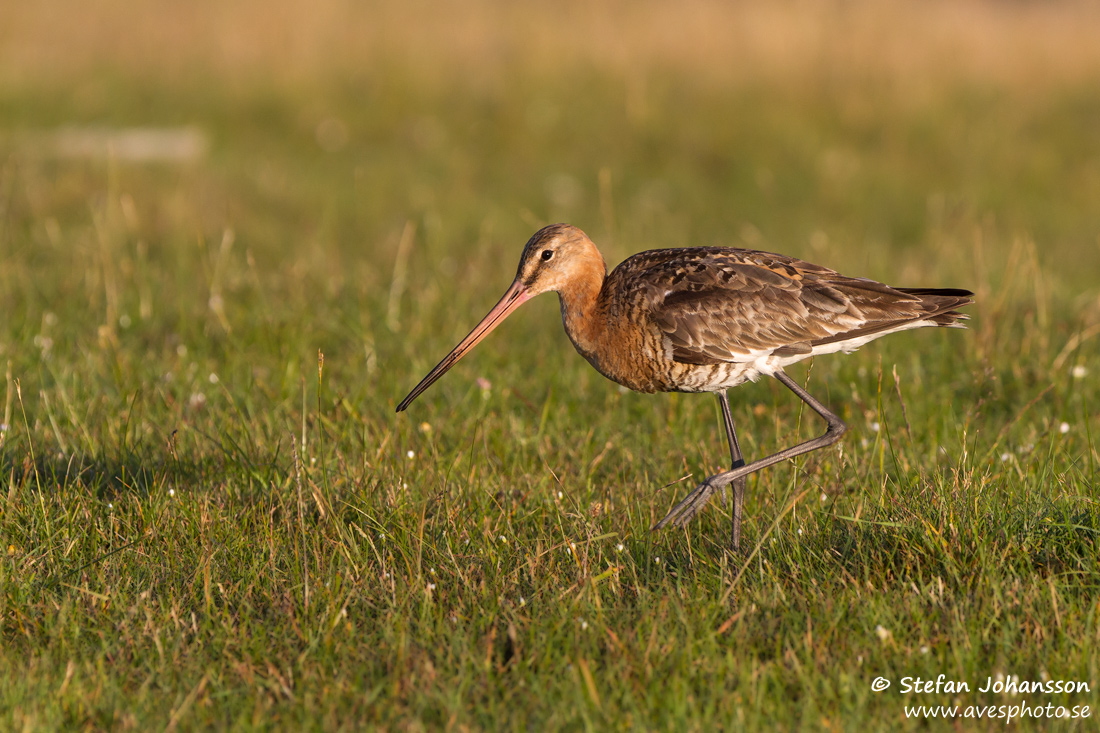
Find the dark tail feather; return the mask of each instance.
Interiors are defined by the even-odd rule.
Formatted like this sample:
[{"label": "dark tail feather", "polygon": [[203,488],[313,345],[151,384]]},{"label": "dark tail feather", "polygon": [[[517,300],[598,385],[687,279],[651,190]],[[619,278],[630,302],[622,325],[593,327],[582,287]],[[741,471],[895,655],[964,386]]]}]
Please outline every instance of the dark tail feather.
[{"label": "dark tail feather", "polygon": [[921,296],[940,296],[965,298],[968,302],[972,302],[971,298],[975,293],[964,289],[936,288],[894,288],[897,290],[904,293]]},{"label": "dark tail feather", "polygon": [[960,313],[954,309],[973,303],[973,292],[963,289],[935,288],[897,288],[900,292],[919,297],[925,305],[929,306],[932,314],[925,318],[940,326],[957,326],[960,321],[969,319],[968,315]]}]

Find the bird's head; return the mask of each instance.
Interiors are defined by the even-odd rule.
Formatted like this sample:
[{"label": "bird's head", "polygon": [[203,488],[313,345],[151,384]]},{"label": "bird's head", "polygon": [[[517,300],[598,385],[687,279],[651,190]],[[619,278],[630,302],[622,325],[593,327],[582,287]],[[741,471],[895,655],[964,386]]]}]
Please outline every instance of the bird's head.
[{"label": "bird's head", "polygon": [[537,231],[527,243],[521,257],[515,280],[500,300],[482,320],[412,391],[397,407],[398,413],[403,410],[517,308],[532,297],[545,292],[562,292],[580,279],[598,277],[601,281],[607,271],[602,255],[583,231],[568,224],[553,224]]},{"label": "bird's head", "polygon": [[589,237],[579,228],[566,224],[555,224],[544,227],[534,234],[527,243],[522,254],[513,287],[517,284],[531,297],[546,292],[558,292],[568,288],[570,284],[595,272],[602,278],[606,273],[606,267],[601,254]]}]

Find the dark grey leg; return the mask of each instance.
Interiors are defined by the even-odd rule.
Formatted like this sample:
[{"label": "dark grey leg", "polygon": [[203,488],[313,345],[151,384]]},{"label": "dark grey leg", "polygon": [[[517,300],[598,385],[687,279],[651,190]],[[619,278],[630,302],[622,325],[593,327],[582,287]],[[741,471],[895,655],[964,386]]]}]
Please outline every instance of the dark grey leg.
[{"label": "dark grey leg", "polygon": [[[732,519],[731,548],[735,551],[739,550],[744,499],[747,476],[742,476],[731,481],[732,497]],[[727,392],[723,390],[716,394],[720,403],[724,425],[730,449],[731,469],[736,469],[745,465],[739,445],[729,405]]]},{"label": "dark grey leg", "polygon": [[827,428],[824,434],[738,468],[709,477],[670,511],[653,529],[661,529],[667,526],[683,526],[698,514],[715,492],[752,473],[780,462],[830,445],[838,441],[846,430],[846,426],[840,418],[802,388],[780,369],[772,375],[794,393],[827,422]]}]

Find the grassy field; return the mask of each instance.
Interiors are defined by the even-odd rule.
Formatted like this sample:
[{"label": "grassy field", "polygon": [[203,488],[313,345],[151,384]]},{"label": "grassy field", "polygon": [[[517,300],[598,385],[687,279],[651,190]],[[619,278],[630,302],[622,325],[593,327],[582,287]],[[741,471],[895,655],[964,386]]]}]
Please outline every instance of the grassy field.
[{"label": "grassy field", "polygon": [[[13,4],[0,12],[0,728],[11,730],[228,728],[838,730],[1003,729],[1006,721],[906,718],[905,705],[1089,706],[1091,719],[1021,719],[1018,729],[1091,729],[1100,688],[1100,54],[1091,40],[1100,14],[1086,5],[852,3],[840,5],[686,3],[539,6],[474,2],[464,13],[423,3],[144,3],[98,0],[75,16],[60,2]],[[734,245],[777,251],[903,286],[969,287],[977,293],[969,330],[914,331],[791,370],[850,424],[841,445],[750,478],[743,555],[727,553],[729,513],[716,504],[683,532],[647,531],[694,482],[728,461],[715,399],[706,395],[636,395],[607,382],[571,350],[552,296],[531,302],[401,416],[395,404],[482,316],[510,283],[522,245],[537,227],[558,220],[585,228],[613,265],[634,252],[661,246]],[[730,394],[744,450],[751,459],[820,432],[821,424],[778,384],[766,380]],[[1089,692],[979,693],[987,678],[1088,682]],[[942,675],[971,691],[903,693],[903,679]]]}]

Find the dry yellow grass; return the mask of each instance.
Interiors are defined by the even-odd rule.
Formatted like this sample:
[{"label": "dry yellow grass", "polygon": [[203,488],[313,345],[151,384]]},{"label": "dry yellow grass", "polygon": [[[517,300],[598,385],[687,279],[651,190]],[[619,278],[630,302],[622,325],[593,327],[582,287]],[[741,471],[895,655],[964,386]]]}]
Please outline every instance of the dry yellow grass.
[{"label": "dry yellow grass", "polygon": [[684,75],[703,83],[782,82],[876,79],[917,85],[951,79],[1039,87],[1095,77],[1100,69],[1100,4],[1089,2],[1032,3],[876,1],[850,2],[722,2],[718,0],[648,1],[512,3],[499,0],[473,0],[463,3],[393,0],[363,3],[352,0],[243,0],[229,4],[208,0],[194,2],[102,0],[81,3],[43,0],[0,5],[0,80],[7,84],[63,83],[86,74],[108,70],[128,76],[169,80],[205,73],[247,82],[259,78],[276,83],[299,83],[386,67],[423,75],[427,80],[448,81],[457,77],[490,85],[511,69],[542,73],[588,66],[640,81],[656,69]]}]

